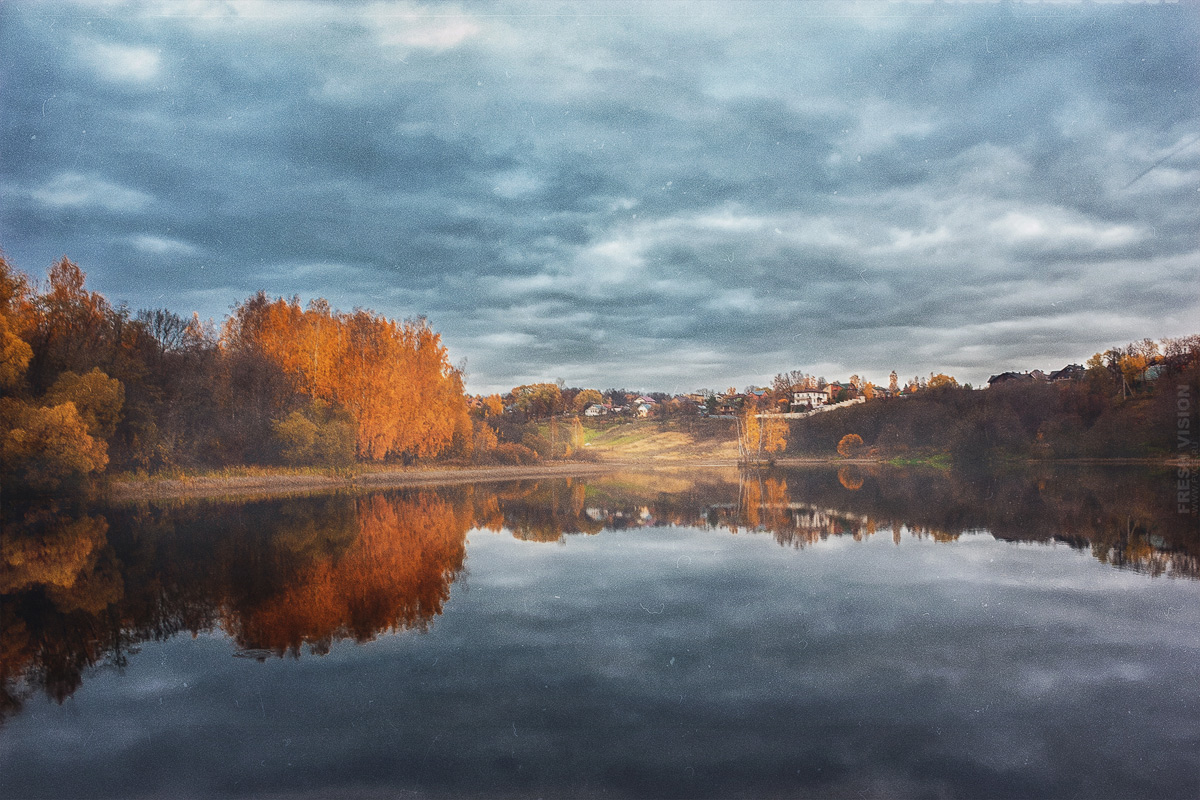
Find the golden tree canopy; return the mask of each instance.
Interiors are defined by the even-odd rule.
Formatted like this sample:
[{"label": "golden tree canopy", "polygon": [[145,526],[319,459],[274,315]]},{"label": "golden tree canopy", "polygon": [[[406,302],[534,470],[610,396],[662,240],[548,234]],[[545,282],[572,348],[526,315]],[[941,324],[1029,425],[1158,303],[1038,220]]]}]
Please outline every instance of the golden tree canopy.
[{"label": "golden tree canopy", "polygon": [[857,434],[851,433],[842,437],[837,446],[838,453],[843,457],[853,457],[860,454],[864,446],[864,440]]}]

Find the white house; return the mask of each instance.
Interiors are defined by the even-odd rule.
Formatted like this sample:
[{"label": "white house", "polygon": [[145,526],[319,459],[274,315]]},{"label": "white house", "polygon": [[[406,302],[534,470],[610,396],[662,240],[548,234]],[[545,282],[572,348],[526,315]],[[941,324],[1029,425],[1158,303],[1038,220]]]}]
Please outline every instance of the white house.
[{"label": "white house", "polygon": [[801,391],[793,392],[792,405],[792,410],[797,410],[805,406],[815,408],[826,404],[828,400],[826,393],[822,391],[812,390]]}]

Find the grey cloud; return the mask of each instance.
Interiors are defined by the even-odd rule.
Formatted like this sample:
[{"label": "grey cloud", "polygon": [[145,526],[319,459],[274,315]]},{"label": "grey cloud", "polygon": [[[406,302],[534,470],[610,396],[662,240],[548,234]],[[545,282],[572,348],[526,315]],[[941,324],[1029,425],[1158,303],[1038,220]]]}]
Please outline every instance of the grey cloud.
[{"label": "grey cloud", "polygon": [[1200,276],[1194,221],[1199,210],[1200,143],[1194,142],[1200,96],[1199,15],[1192,7],[930,7],[847,8],[782,5],[618,6],[598,17],[577,6],[532,16],[523,4],[455,8],[265,5],[258,16],[190,17],[164,6],[119,16],[86,4],[6,7],[1,11],[0,243],[15,264],[34,273],[65,252],[81,263],[99,289],[134,306],[165,305],[214,317],[255,290],[325,296],[397,316],[428,314],[458,357],[469,359],[472,391],[503,389],[532,376],[655,389],[666,358],[682,385],[762,382],[778,370],[818,364],[877,377],[960,367],[976,383],[1004,362],[1076,360],[1129,338],[1190,333],[1198,301],[1185,287]]}]

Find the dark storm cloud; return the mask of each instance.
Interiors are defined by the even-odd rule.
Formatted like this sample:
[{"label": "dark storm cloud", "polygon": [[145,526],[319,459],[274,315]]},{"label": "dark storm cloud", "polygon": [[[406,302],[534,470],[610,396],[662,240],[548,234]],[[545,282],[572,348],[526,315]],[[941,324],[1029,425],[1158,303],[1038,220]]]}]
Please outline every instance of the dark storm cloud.
[{"label": "dark storm cloud", "polygon": [[1200,13],[1188,6],[685,4],[578,6],[230,2],[162,4],[25,3],[0,9],[0,244],[19,267],[37,273],[64,252],[83,264],[95,286],[116,300],[215,316],[254,291],[327,297],[341,307],[365,306],[393,316],[428,315],[467,369],[475,392],[560,377],[572,384],[677,389],[761,382],[777,371],[797,367],[834,377],[948,370],[975,383],[1004,368],[1053,367],[1129,339],[1193,332],[1197,315],[1200,98]]}]

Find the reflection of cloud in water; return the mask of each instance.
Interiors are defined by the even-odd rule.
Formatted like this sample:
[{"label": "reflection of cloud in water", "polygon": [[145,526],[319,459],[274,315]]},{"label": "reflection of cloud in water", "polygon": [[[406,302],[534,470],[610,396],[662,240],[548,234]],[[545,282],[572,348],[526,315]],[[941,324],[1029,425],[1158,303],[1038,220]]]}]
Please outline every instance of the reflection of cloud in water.
[{"label": "reflection of cloud in water", "polygon": [[[847,468],[739,475],[735,473],[674,473],[657,482],[652,475],[547,480],[226,505],[205,503],[113,509],[74,518],[58,510],[34,510],[6,522],[0,548],[0,610],[7,621],[0,635],[4,661],[2,711],[12,712],[36,685],[60,700],[75,692],[87,667],[110,662],[121,665],[137,642],[219,629],[231,636],[241,657],[260,659],[308,651],[322,655],[341,639],[365,643],[383,632],[427,629],[450,597],[451,584],[465,572],[468,530],[503,531],[527,543],[566,542],[569,535],[678,527],[770,535],[783,547],[801,549],[822,543],[860,543],[882,533],[898,545],[904,539],[955,542],[965,532],[986,531],[1000,540],[1058,542],[1089,551],[1101,562],[1150,573],[1197,577],[1200,546],[1177,515],[1154,513],[1156,499],[1169,509],[1170,498],[1157,483],[1129,471],[1023,478]],[[530,588],[526,576],[513,574],[511,588]]]},{"label": "reflection of cloud in water", "polygon": [[[88,572],[119,564],[119,595],[101,612],[66,610],[37,582],[11,580],[21,556],[4,562],[13,591],[0,598],[6,699],[21,701],[9,654],[27,653],[24,689],[64,697],[89,675],[69,709],[31,701],[0,735],[0,794],[81,796],[103,787],[165,795],[296,794],[623,796],[926,796],[1195,795],[1195,717],[1188,676],[1196,645],[1186,634],[1200,623],[1195,584],[1114,569],[1076,548],[1099,548],[1114,519],[1132,542],[1147,531],[1179,558],[1190,553],[1182,527],[1151,514],[1154,484],[1121,479],[1030,482],[863,471],[863,487],[847,491],[833,469],[699,480],[658,493],[611,477],[333,496],[229,506],[209,503],[104,510],[104,539],[41,528],[59,567],[35,572],[78,587]],[[1092,535],[1055,547],[1012,546],[1015,531],[1037,542],[1082,520]],[[1015,497],[1030,505],[1027,514],[987,502]],[[36,552],[36,543],[10,543],[4,554]],[[83,673],[88,664],[123,663],[121,670]],[[275,658],[330,649],[330,658]],[[382,631],[409,631],[356,648]]]}]

